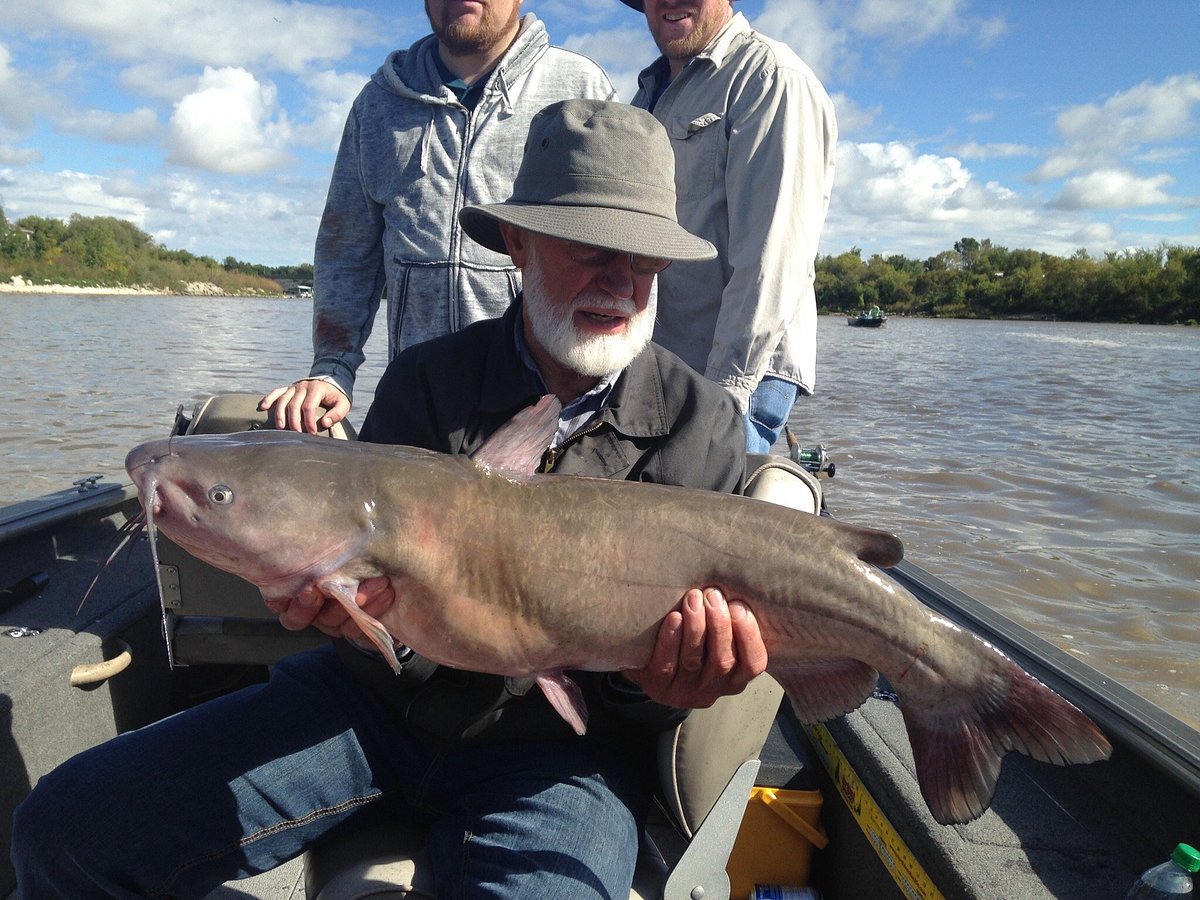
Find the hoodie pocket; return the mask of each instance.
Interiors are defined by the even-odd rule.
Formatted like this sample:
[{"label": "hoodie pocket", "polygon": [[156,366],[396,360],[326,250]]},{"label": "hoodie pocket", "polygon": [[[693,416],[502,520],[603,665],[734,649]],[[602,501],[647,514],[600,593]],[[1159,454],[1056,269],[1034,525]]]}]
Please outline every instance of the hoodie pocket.
[{"label": "hoodie pocket", "polygon": [[725,140],[722,116],[714,111],[694,117],[681,117],[668,121],[665,126],[670,138],[676,161],[675,181],[677,197],[683,199],[710,196],[720,179]]},{"label": "hoodie pocket", "polygon": [[394,260],[392,269],[393,277],[389,279],[388,300],[389,359],[409,346],[450,332],[447,266],[418,266]]}]

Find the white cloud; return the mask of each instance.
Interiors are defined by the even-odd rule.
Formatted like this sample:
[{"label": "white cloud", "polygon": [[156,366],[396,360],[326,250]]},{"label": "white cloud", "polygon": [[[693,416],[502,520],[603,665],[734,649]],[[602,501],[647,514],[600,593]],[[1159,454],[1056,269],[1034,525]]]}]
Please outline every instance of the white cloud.
[{"label": "white cloud", "polygon": [[367,76],[354,73],[339,73],[327,70],[315,73],[303,80],[307,107],[305,111],[306,120],[303,128],[297,128],[295,137],[296,143],[330,152],[336,152],[351,105],[368,80]]},{"label": "white cloud", "polygon": [[0,124],[19,129],[28,128],[39,106],[38,98],[42,92],[27,80],[13,64],[12,54],[4,44],[0,44]]},{"label": "white cloud", "polygon": [[617,91],[619,99],[629,102],[637,91],[637,74],[659,55],[643,18],[629,10],[628,24],[621,16],[621,27],[584,34],[573,35],[560,42],[560,46],[588,57],[601,65],[605,70]]},{"label": "white cloud", "polygon": [[1072,178],[1067,181],[1062,191],[1051,203],[1054,208],[1071,210],[1096,209],[1123,209],[1167,203],[1173,199],[1162,189],[1175,181],[1171,176],[1165,174],[1149,177],[1138,177],[1129,172],[1113,169],[1105,169]]},{"label": "white cloud", "polygon": [[1112,168],[1120,158],[1134,156],[1149,146],[1193,137],[1200,132],[1200,122],[1195,111],[1200,105],[1200,75],[1176,75],[1155,84],[1146,82],[1112,96],[1102,102],[1075,106],[1061,112],[1056,119],[1056,129],[1064,143],[1053,151],[1031,177],[1036,181],[1060,178],[1073,172]]},{"label": "white cloud", "polygon": [[117,80],[121,88],[137,96],[173,102],[187,93],[195,85],[196,77],[193,69],[181,69],[179,65],[166,59],[142,61],[124,68],[118,73]]},{"label": "white cloud", "polygon": [[263,65],[293,74],[348,55],[356,43],[374,41],[382,30],[380,19],[369,11],[282,0],[170,0],[54,0],[5,0],[6,16],[36,32],[72,33],[103,47],[110,58],[137,61],[164,59],[222,66]]},{"label": "white cloud", "polygon": [[59,115],[57,124],[61,131],[97,139],[108,143],[121,144],[144,143],[159,131],[159,122],[153,110],[142,107],[128,113],[116,113],[95,109]]},{"label": "white cloud", "polygon": [[28,215],[35,215],[66,220],[75,213],[85,216],[111,216],[129,221],[142,228],[148,206],[138,198],[110,194],[104,178],[92,174],[69,170],[46,172],[33,169],[22,173],[21,178],[9,180],[12,172],[0,173],[0,181],[7,182],[4,203],[5,212],[12,221]]},{"label": "white cloud", "polygon": [[766,0],[761,14],[754,18],[751,24],[763,34],[788,44],[820,78],[826,79],[846,61],[850,39],[847,28],[839,25],[816,0]]},{"label": "white cloud", "polygon": [[1035,148],[1026,144],[1010,143],[997,143],[981,144],[973,140],[959,146],[950,148],[954,154],[964,159],[976,159],[983,160],[993,158],[1006,158],[1026,156],[1035,156],[1040,152]]},{"label": "white cloud", "polygon": [[257,174],[283,166],[288,158],[287,145],[291,132],[286,113],[278,107],[276,90],[272,84],[260,84],[251,73],[243,69],[206,67],[196,89],[177,102],[170,124],[168,161],[227,174]]},{"label": "white cloud", "polygon": [[1093,253],[1112,248],[1113,228],[1107,223],[1090,223],[1071,211],[1050,209],[996,181],[981,182],[955,157],[921,153],[904,143],[856,143],[844,141],[839,143],[838,170],[828,221],[822,237],[822,252],[837,252],[851,246],[863,247],[865,253],[902,253],[912,258],[924,258],[944,251],[963,236],[975,235],[991,238],[996,244],[1016,248],[1034,248],[1065,255],[1084,245]]},{"label": "white cloud", "polygon": [[898,216],[945,217],[953,207],[950,200],[970,183],[970,172],[955,158],[915,153],[911,147],[897,142],[886,144],[841,142],[839,146],[835,200],[841,208],[881,216]]},{"label": "white cloud", "polygon": [[860,106],[849,96],[841,93],[836,93],[830,96],[835,110],[838,128],[839,140],[843,140],[861,129],[869,128],[878,118],[882,112],[882,106],[876,106],[866,110]]},{"label": "white cloud", "polygon": [[1000,16],[986,18],[969,14],[965,0],[862,0],[849,19],[855,30],[868,36],[905,44],[922,44],[933,38],[971,34],[979,44],[986,46],[1006,34],[1008,29],[1006,21]]},{"label": "white cloud", "polygon": [[31,148],[18,148],[4,145],[0,145],[0,165],[7,165],[22,166],[34,164],[42,161],[43,157],[39,150]]},{"label": "white cloud", "polygon": [[[646,24],[644,16],[635,10],[615,5],[616,0],[525,0],[522,6],[522,12],[534,12],[541,20],[552,19],[571,21],[575,26],[597,27],[612,23],[623,24],[626,19],[645,30]],[[550,35],[551,42],[558,44],[561,37],[552,31]]]}]

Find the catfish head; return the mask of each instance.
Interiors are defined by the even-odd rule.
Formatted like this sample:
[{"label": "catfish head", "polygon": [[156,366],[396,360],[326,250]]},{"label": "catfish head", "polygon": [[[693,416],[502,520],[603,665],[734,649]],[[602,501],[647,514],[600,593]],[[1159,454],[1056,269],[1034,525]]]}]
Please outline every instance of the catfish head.
[{"label": "catfish head", "polygon": [[255,431],[230,434],[177,436],[136,446],[126,457],[125,468],[137,486],[149,525],[159,529],[192,555],[257,585],[267,597],[289,595],[333,573],[362,552],[375,529],[375,505],[371,499],[354,500],[354,486],[332,445],[340,441],[282,431]]}]

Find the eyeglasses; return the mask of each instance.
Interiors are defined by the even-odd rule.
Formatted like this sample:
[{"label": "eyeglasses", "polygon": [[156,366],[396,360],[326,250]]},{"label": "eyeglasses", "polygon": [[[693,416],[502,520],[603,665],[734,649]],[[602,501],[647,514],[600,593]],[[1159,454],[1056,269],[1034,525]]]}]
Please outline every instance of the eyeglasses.
[{"label": "eyeglasses", "polygon": [[652,275],[660,273],[668,267],[672,261],[664,258],[646,256],[616,251],[574,242],[565,242],[567,246],[567,254],[573,262],[592,268],[601,268],[610,264],[614,260],[628,255],[630,269],[637,275]]}]

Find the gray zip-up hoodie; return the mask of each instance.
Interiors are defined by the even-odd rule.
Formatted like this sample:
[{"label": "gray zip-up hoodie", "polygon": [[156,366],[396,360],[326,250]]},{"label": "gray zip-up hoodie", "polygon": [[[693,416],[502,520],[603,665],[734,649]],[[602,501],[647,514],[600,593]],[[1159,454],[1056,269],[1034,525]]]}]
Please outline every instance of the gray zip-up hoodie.
[{"label": "gray zip-up hoodie", "polygon": [[523,16],[518,37],[490,75],[476,109],[468,111],[442,82],[435,60],[437,41],[431,33],[405,51],[394,51],[356,98],[346,122],[315,247],[313,343],[315,355],[310,377],[328,377],[349,395],[385,287],[388,300],[389,360],[403,348],[503,313],[520,289],[518,274],[510,259],[468,239],[458,227],[457,212],[467,205],[501,202],[510,196],[532,115],[552,102],[573,97],[614,100],[615,92],[600,66],[581,55],[550,46],[545,26],[531,13]]}]

